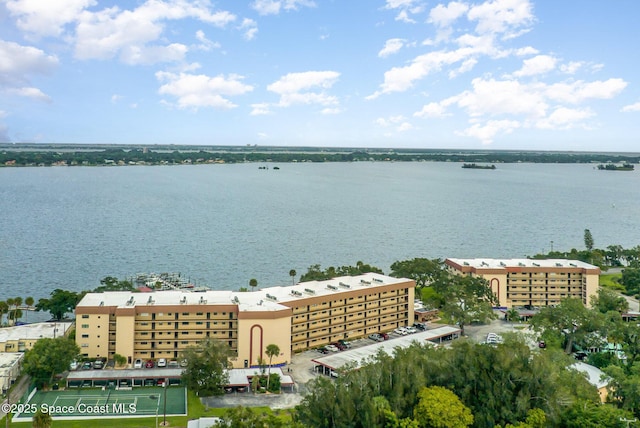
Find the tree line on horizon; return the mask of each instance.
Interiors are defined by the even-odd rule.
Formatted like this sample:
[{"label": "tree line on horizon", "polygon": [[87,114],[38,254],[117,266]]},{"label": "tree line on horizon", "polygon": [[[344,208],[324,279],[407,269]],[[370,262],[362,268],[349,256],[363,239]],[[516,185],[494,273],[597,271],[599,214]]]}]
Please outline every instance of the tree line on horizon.
[{"label": "tree line on horizon", "polygon": [[41,149],[31,146],[12,151],[10,145],[0,149],[0,166],[52,166],[57,165],[76,166],[103,166],[140,164],[161,165],[260,162],[343,162],[366,161],[422,161],[484,163],[512,163],[516,162],[537,163],[624,163],[631,164],[640,162],[640,155],[624,154],[566,152],[488,151],[397,149],[386,149],[305,148],[293,148],[219,147],[191,149],[187,146],[172,149],[141,147],[133,146],[129,148],[116,146],[81,146],[75,149],[72,145],[56,150],[56,146],[45,146]]}]

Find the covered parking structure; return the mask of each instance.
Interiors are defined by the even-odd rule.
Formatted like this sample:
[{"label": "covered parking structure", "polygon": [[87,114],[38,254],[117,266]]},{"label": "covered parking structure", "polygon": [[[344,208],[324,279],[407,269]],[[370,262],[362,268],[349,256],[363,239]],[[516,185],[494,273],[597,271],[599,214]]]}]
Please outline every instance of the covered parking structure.
[{"label": "covered parking structure", "polygon": [[[229,393],[236,392],[246,392],[251,390],[251,381],[254,376],[261,376],[261,369],[252,368],[250,369],[232,369],[228,371],[229,379],[227,386],[225,386],[225,392]],[[295,384],[291,376],[286,375],[283,373],[281,368],[275,367],[271,367],[271,369],[265,368],[265,376],[269,374],[278,374],[280,378],[281,389],[287,389],[292,393],[295,385]]]},{"label": "covered parking structure", "polygon": [[154,368],[152,369],[120,369],[80,370],[70,372],[67,378],[67,388],[82,387],[115,387],[119,388],[126,387],[157,386],[162,386],[165,381],[170,385],[180,385],[182,368]]},{"label": "covered parking structure", "polygon": [[437,328],[425,331],[387,340],[383,342],[378,342],[365,346],[336,353],[311,360],[315,363],[314,371],[335,377],[339,376],[336,370],[348,364],[356,368],[373,357],[381,350],[392,356],[394,348],[405,348],[410,346],[414,342],[435,345],[461,337],[461,329],[451,326],[443,326]]}]

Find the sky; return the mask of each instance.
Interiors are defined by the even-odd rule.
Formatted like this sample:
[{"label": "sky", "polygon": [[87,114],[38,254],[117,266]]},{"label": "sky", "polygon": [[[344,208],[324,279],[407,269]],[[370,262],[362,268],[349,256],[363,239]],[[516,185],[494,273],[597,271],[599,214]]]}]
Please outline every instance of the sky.
[{"label": "sky", "polygon": [[391,0],[0,0],[0,142],[96,144],[312,146],[505,150],[548,150],[640,152],[640,78],[638,53],[640,2],[633,0],[534,1],[524,0],[452,1]]}]

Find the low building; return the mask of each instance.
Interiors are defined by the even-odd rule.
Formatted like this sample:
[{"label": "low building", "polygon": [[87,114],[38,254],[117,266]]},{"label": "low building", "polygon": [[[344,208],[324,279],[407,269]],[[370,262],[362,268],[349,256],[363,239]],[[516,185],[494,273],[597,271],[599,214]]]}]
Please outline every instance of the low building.
[{"label": "low building", "polygon": [[20,374],[22,361],[24,354],[20,352],[5,352],[0,354],[0,390],[4,396],[16,380]]},{"label": "low building", "polygon": [[9,327],[0,328],[0,352],[23,352],[31,349],[36,342],[42,338],[53,338],[65,336],[67,334],[73,323],[69,322],[42,322]]},{"label": "low building", "polygon": [[355,338],[412,324],[415,281],[372,273],[362,275],[301,283],[292,286],[272,287],[250,292],[216,291],[191,292],[187,290],[158,291],[149,293],[119,292],[87,293],[76,307],[76,340],[83,356],[112,358],[116,353],[126,357],[130,365],[136,359],[178,359],[183,350],[207,338],[223,340],[228,344],[234,355],[232,362],[235,368],[246,368],[258,366],[261,360],[267,360],[266,347],[270,344],[276,344],[281,352],[270,361],[276,366],[290,361],[292,353],[328,344],[337,340]]},{"label": "low building", "polygon": [[602,403],[606,403],[609,390],[609,384],[611,380],[603,371],[594,366],[581,362],[576,362],[570,366],[583,374],[584,374],[588,382],[594,386],[595,386],[598,391],[599,396]]},{"label": "low building", "polygon": [[596,266],[580,261],[561,259],[548,259],[544,260],[528,259],[468,259],[449,258],[444,261],[449,270],[456,273],[482,277],[488,281],[499,302],[499,306],[507,308],[516,307],[524,307],[529,308],[556,305],[566,298],[578,298],[589,308],[591,296],[596,296],[599,283],[600,269]]}]

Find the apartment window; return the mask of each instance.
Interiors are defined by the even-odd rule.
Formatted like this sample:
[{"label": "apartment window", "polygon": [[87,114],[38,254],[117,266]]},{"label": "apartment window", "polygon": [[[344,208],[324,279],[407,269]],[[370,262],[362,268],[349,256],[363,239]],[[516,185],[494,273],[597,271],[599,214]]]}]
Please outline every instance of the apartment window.
[{"label": "apartment window", "polygon": [[199,312],[195,314],[198,316],[203,316],[203,312]]},{"label": "apartment window", "polygon": [[82,324],[82,328],[89,328],[89,324]]},{"label": "apartment window", "polygon": [[183,345],[186,345],[190,342],[186,341],[181,341],[182,346]]},{"label": "apartment window", "polygon": [[189,325],[189,322],[188,321],[184,321],[180,324],[185,325]]},{"label": "apartment window", "polygon": [[89,338],[89,335],[87,334],[82,334],[82,338]]},{"label": "apartment window", "polygon": [[84,319],[88,319],[89,317],[89,315],[87,314],[83,314],[82,317]]},{"label": "apartment window", "polygon": [[82,346],[80,347],[84,348],[88,348],[89,346],[88,344],[84,343],[80,345]]},{"label": "apartment window", "polygon": [[189,316],[189,313],[182,313],[182,316]]}]

